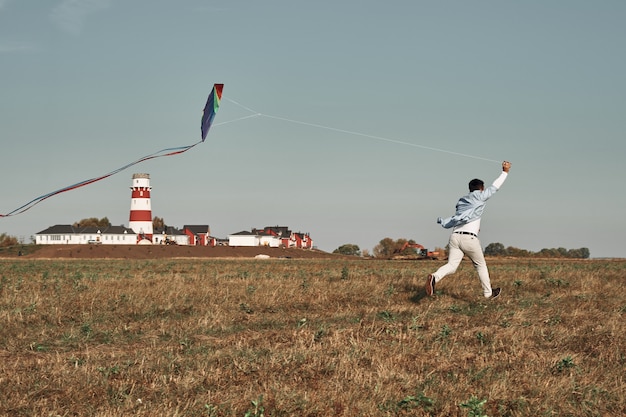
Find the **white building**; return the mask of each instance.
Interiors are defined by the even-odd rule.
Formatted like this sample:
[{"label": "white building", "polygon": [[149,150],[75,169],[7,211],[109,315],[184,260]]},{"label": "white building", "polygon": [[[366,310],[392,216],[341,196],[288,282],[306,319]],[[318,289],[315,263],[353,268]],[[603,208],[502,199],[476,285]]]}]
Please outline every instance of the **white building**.
[{"label": "white building", "polygon": [[242,231],[228,236],[228,245],[231,246],[250,247],[254,246],[277,247],[281,247],[282,241],[279,236],[269,234],[254,232]]},{"label": "white building", "polygon": [[133,230],[122,226],[111,226],[102,228],[92,227],[77,228],[71,225],[55,225],[35,234],[35,243],[38,244],[130,244],[136,244],[137,240],[137,235]]},{"label": "white building", "polygon": [[246,231],[242,231],[228,236],[228,246],[245,246],[247,247],[252,246],[260,246],[261,241],[259,235],[251,232]]}]

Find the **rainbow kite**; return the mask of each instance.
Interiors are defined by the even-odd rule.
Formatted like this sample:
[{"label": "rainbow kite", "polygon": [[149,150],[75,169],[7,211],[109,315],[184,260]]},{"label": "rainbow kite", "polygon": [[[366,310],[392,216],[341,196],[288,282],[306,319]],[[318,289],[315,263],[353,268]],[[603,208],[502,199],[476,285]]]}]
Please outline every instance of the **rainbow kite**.
[{"label": "rainbow kite", "polygon": [[203,143],[211,126],[219,107],[221,99],[223,87],[223,84],[215,84],[212,91],[209,96],[206,103],[203,113],[201,124],[201,135],[202,141]]},{"label": "rainbow kite", "polygon": [[146,156],[101,176],[76,183],[38,197],[6,214],[0,214],[0,218],[12,216],[22,213],[39,203],[53,196],[85,186],[104,179],[116,174],[130,167],[145,161],[156,158],[180,154],[205,141],[205,139],[214,119],[220,103],[223,88],[223,84],[214,84],[213,88],[207,100],[203,113],[201,124],[201,140],[193,145],[170,148],[167,148]]}]

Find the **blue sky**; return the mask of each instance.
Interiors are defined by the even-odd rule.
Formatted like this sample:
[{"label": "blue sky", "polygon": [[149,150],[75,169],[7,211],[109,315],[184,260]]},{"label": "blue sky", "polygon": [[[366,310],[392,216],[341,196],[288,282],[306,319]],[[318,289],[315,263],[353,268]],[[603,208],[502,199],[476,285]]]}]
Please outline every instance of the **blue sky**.
[{"label": "blue sky", "polygon": [[107,217],[114,225],[128,225],[132,173],[145,172],[151,175],[153,213],[170,225],[209,224],[217,237],[257,227],[280,225],[311,234],[318,248],[329,251],[350,242],[370,251],[384,237],[413,239],[429,248],[446,246],[449,232],[435,223],[438,216],[449,216],[470,179],[477,177],[489,183],[499,175],[501,159],[513,162],[510,177],[489,203],[482,220],[482,246],[495,242],[534,251],[544,248],[589,248],[593,257],[626,257],[621,216],[626,205],[622,160],[626,152],[626,54],[626,1],[470,1],[270,0],[266,1],[154,0],[0,0],[0,139],[2,147],[0,170],[0,213],[5,214],[40,195],[103,174],[163,148],[193,144],[199,140],[201,111],[213,83],[225,83],[222,105],[206,142],[181,155],[148,161],[95,184],[53,197],[19,215],[0,219],[0,231],[26,239],[51,225],[72,223],[86,217]]}]

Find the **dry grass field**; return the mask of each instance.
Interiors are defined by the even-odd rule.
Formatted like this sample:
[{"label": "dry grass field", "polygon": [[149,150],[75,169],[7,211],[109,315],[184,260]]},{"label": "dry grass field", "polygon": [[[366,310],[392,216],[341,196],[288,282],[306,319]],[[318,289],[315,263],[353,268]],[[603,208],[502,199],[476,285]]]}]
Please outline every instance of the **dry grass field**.
[{"label": "dry grass field", "polygon": [[0,416],[516,416],[626,416],[626,260],[490,260],[492,281],[504,290],[499,300],[487,301],[481,298],[478,280],[470,262],[464,262],[458,272],[438,284],[436,298],[423,296],[424,277],[443,261],[398,261],[327,259],[28,259],[0,259]]}]

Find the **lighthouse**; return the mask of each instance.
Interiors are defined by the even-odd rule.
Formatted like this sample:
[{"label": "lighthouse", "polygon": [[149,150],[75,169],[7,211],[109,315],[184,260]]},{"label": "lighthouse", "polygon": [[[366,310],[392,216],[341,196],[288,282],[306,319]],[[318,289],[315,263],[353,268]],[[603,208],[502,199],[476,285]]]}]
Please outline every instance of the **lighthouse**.
[{"label": "lighthouse", "polygon": [[133,174],[131,190],[132,190],[129,224],[129,228],[133,230],[138,236],[137,243],[142,244],[149,244],[152,242],[153,232],[150,192],[151,191],[149,174],[141,173]]}]

